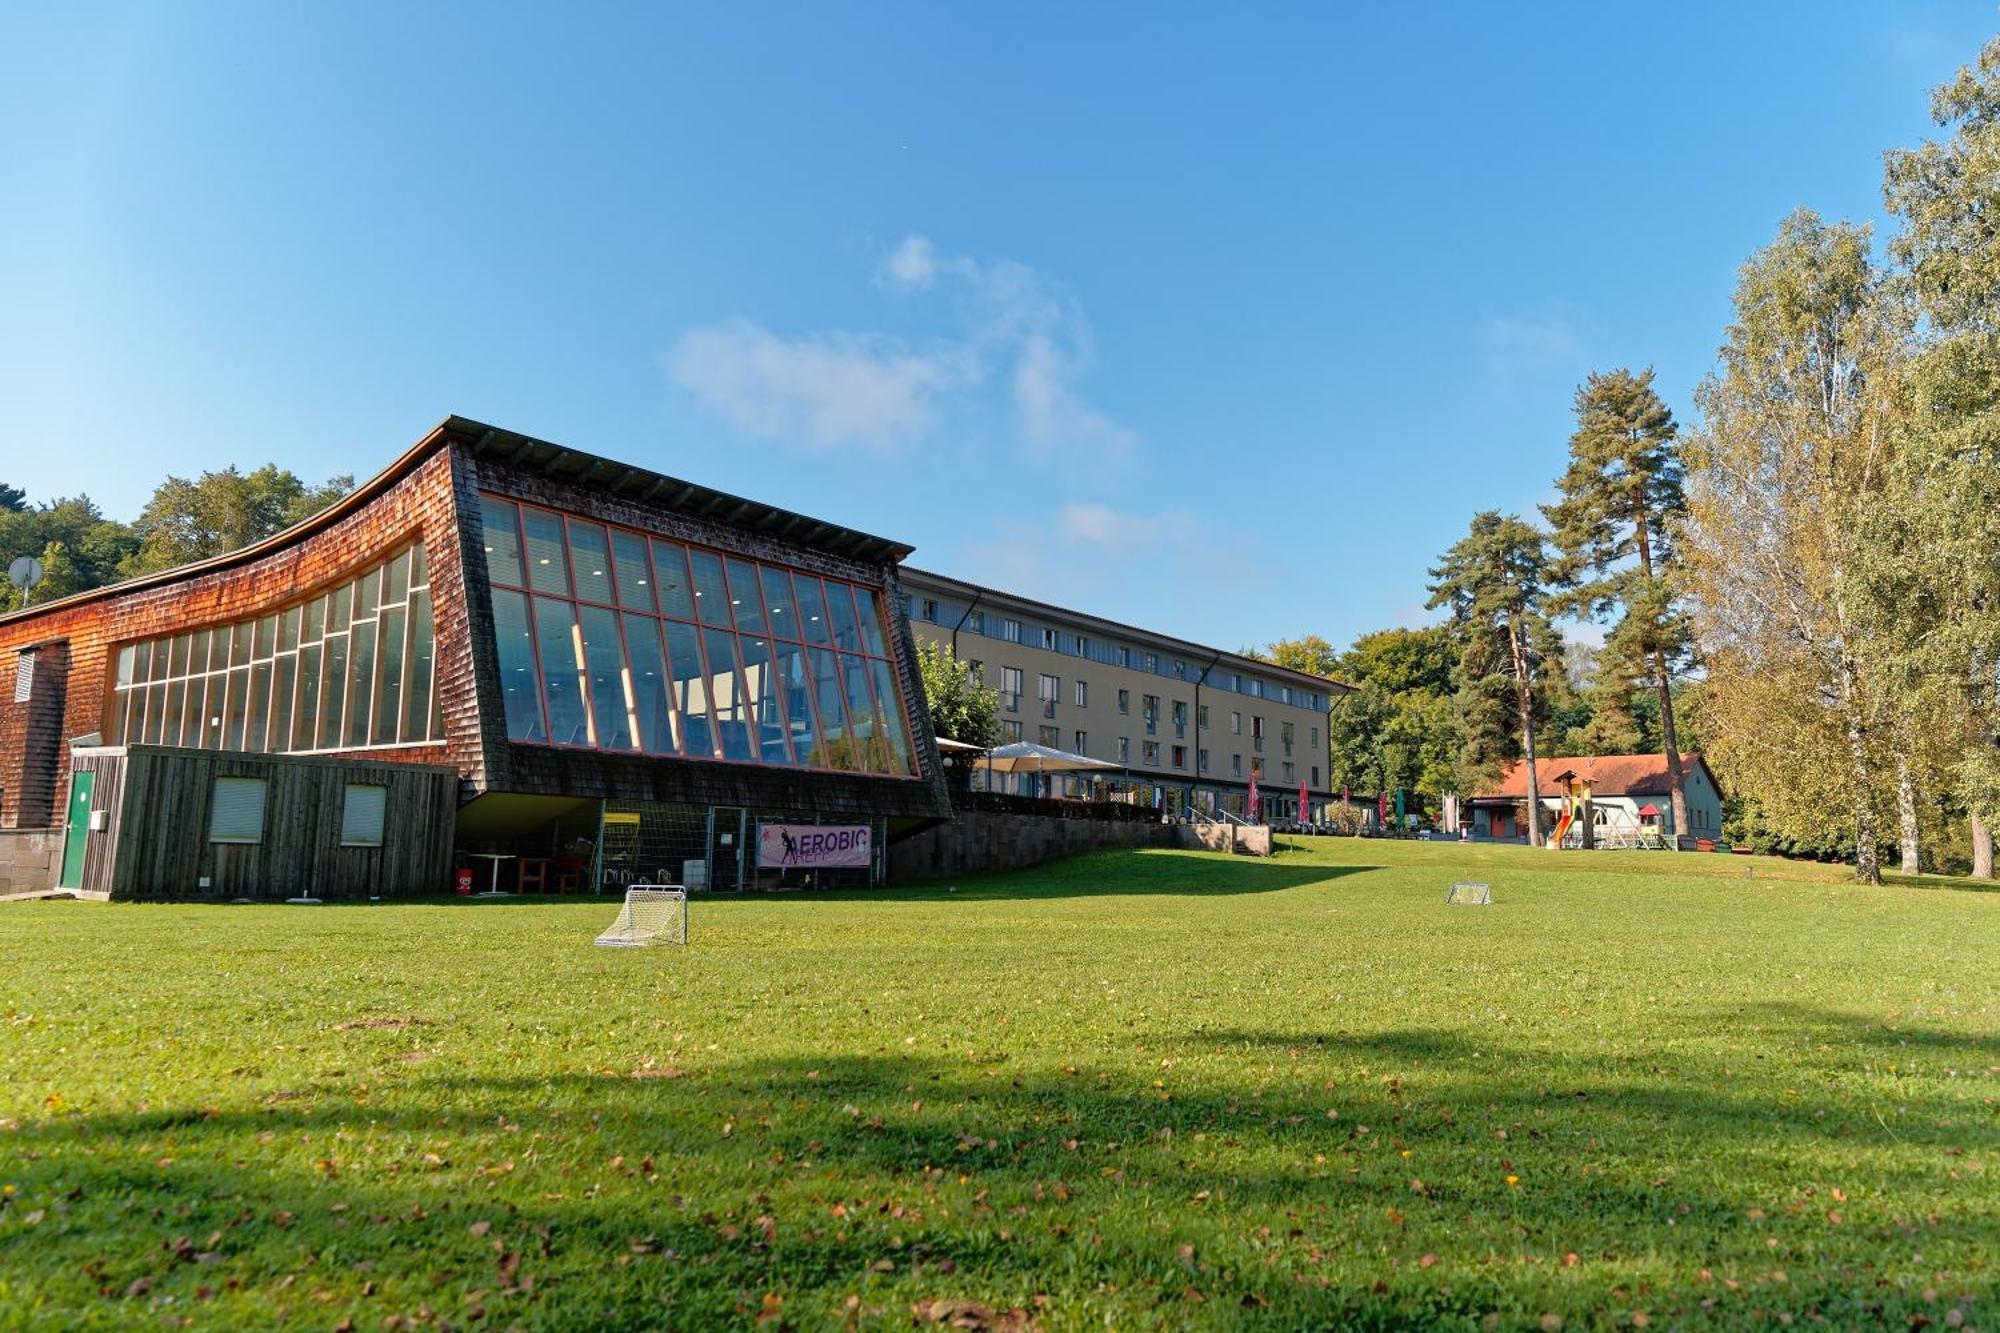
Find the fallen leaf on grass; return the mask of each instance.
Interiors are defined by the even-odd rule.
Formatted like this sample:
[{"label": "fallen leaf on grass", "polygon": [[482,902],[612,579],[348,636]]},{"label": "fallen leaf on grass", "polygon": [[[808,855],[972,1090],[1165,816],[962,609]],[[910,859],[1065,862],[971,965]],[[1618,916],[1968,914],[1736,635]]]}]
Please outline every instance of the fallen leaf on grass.
[{"label": "fallen leaf on grass", "polygon": [[940,1299],[913,1305],[910,1310],[916,1322],[972,1330],[1005,1331],[1009,1333],[1024,1333],[1037,1327],[1034,1317],[1025,1309],[1017,1307],[1000,1311],[976,1301]]}]

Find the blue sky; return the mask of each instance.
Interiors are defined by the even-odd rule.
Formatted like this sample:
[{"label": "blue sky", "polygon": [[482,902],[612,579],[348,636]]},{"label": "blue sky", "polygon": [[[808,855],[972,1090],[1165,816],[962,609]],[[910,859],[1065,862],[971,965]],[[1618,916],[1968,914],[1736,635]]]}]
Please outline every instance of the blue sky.
[{"label": "blue sky", "polygon": [[1334,640],[1421,617],[1426,567],[1479,507],[1531,508],[1562,464],[1573,388],[1591,368],[1650,364],[1682,416],[1721,336],[1734,270],[1793,207],[1878,218],[1881,151],[1925,137],[1929,88],[1972,59],[2000,17],[1993,3],[1655,6],[743,6],[613,7],[146,5],[13,7],[0,48],[0,477],[42,498],[84,490],[129,517],[161,474],[275,460],[311,477],[376,470],[448,412],[472,416],[912,542],[918,564],[1229,647],[1314,630]]}]

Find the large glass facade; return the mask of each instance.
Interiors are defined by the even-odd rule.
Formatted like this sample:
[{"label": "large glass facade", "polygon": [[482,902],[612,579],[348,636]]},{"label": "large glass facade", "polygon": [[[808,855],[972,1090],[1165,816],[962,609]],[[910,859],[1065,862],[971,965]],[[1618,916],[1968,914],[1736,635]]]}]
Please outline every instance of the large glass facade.
[{"label": "large glass facade", "polygon": [[424,547],[415,544],[358,577],[310,600],[252,620],[124,645],[118,649],[105,729],[110,743],[177,745],[221,750],[296,753],[385,748],[432,743],[443,738],[440,706],[435,694],[435,636]]},{"label": "large glass facade", "polygon": [[481,496],[507,734],[520,742],[851,772],[909,775],[915,772],[905,710],[891,663],[881,601],[873,589],[716,552],[495,497]]}]

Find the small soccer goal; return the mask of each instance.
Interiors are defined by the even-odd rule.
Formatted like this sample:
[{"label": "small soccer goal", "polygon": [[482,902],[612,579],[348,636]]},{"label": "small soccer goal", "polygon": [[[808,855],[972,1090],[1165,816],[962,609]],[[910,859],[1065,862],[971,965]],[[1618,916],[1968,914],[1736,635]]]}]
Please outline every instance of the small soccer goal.
[{"label": "small soccer goal", "polygon": [[594,941],[596,945],[608,947],[634,947],[661,944],[687,944],[687,895],[684,887],[663,885],[635,885],[628,887],[617,921]]},{"label": "small soccer goal", "polygon": [[1467,881],[1455,882],[1448,888],[1444,897],[1445,903],[1451,905],[1490,905],[1492,901],[1489,885],[1485,882]]}]

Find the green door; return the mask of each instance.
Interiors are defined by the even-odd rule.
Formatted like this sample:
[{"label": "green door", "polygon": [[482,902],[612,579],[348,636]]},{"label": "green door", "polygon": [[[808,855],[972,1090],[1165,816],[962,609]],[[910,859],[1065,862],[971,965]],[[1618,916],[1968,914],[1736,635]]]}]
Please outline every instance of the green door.
[{"label": "green door", "polygon": [[90,771],[77,771],[72,774],[72,790],[70,796],[60,887],[79,888],[82,884],[90,824],[95,773]]}]

